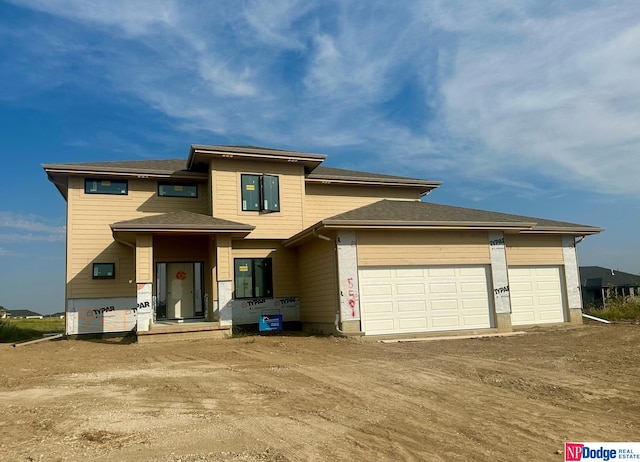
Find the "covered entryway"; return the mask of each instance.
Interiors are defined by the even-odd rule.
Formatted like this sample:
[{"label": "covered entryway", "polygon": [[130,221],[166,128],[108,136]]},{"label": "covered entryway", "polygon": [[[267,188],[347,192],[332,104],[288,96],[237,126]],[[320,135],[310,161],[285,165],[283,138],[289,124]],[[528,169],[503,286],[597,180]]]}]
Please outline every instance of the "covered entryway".
[{"label": "covered entryway", "polygon": [[561,276],[562,272],[560,266],[519,266],[517,267],[509,267],[508,272],[512,314],[511,319],[512,325],[520,325],[561,322],[565,322],[565,298]]},{"label": "covered entryway", "polygon": [[157,278],[157,309],[156,314],[158,319],[186,319],[198,317],[204,317],[203,304],[204,287],[203,276],[203,262],[171,262],[169,263],[158,263],[156,272]]},{"label": "covered entryway", "polygon": [[360,268],[359,273],[361,315],[362,329],[367,335],[408,333],[464,329],[491,328],[491,301],[488,277],[488,265],[472,266],[421,266]]}]

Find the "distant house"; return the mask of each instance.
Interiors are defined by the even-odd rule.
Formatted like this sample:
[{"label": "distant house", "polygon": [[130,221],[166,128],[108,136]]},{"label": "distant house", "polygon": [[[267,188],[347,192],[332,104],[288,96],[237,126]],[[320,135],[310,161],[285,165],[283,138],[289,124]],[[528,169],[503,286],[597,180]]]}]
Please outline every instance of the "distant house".
[{"label": "distant house", "polygon": [[584,306],[604,306],[609,298],[620,296],[640,296],[640,275],[636,275],[612,269],[595,266],[584,266],[579,268],[583,301]]},{"label": "distant house", "polygon": [[47,314],[46,317],[49,318],[55,318],[64,319],[65,317],[65,313],[63,312],[55,312],[57,313]]},{"label": "distant house", "polygon": [[18,319],[43,319],[43,315],[37,313],[30,310],[7,310],[7,317]]},{"label": "distant house", "polygon": [[7,316],[7,310],[5,308],[1,307],[0,310],[0,319],[5,319]]}]

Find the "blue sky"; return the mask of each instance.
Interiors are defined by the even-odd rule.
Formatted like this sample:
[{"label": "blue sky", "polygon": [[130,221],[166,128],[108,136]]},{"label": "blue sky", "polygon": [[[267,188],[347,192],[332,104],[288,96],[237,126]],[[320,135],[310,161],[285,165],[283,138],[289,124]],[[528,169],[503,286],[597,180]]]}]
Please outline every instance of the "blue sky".
[{"label": "blue sky", "polygon": [[579,264],[604,266],[640,274],[640,4],[636,1],[413,1],[294,0],[190,2],[163,0],[33,0],[0,2],[0,154],[6,165],[0,172],[0,305],[52,313],[64,309],[64,240],[65,202],[40,168],[41,163],[186,157],[190,144],[245,144],[328,154],[325,165],[445,181],[426,200],[445,204],[533,216],[604,227],[606,231],[579,244]]}]

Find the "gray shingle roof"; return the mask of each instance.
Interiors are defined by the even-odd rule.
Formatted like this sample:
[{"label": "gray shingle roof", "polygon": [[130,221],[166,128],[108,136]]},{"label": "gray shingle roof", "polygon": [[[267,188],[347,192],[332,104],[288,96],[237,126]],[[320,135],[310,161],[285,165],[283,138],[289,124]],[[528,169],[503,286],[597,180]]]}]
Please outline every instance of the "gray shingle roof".
[{"label": "gray shingle roof", "polygon": [[582,287],[595,287],[599,288],[611,286],[640,286],[640,275],[636,275],[616,270],[595,266],[581,266],[579,269]]},{"label": "gray shingle roof", "polygon": [[186,169],[186,160],[182,159],[149,159],[147,160],[123,161],[76,162],[72,163],[46,164],[42,166],[45,170],[52,169],[58,170],[61,169],[73,171],[76,170],[90,170],[102,172],[130,172],[151,173],[174,174],[176,173],[187,174],[191,173]]},{"label": "gray shingle roof", "polygon": [[215,231],[250,231],[254,229],[254,226],[222,219],[202,214],[185,211],[177,211],[156,215],[154,215],[118,222],[111,224],[111,228],[115,231],[125,231],[147,229],[152,230],[199,230],[212,232]]},{"label": "gray shingle roof", "polygon": [[425,225],[457,225],[461,226],[484,225],[504,226],[529,228],[533,230],[553,230],[564,231],[579,230],[584,231],[588,234],[600,232],[601,228],[552,220],[480,210],[450,206],[418,201],[401,201],[384,200],[325,219],[321,222],[327,225],[336,225],[344,223],[380,224],[395,224],[406,225],[410,224]]},{"label": "gray shingle roof", "polygon": [[441,182],[421,179],[366,172],[320,166],[312,171],[306,178],[310,179],[326,180],[335,179],[369,181],[374,181],[386,183],[406,183],[425,186],[435,187],[441,184]]},{"label": "gray shingle roof", "polygon": [[41,314],[30,310],[24,309],[6,309],[7,313],[10,317],[16,317],[14,318],[23,317],[42,316]]},{"label": "gray shingle roof", "polygon": [[[49,169],[84,170],[90,170],[108,172],[128,172],[173,174],[177,173],[186,174],[192,173],[187,170],[187,162],[183,159],[149,159],[147,160],[79,162],[55,164],[45,164],[42,168]],[[419,184],[439,185],[440,182],[397,176],[351,170],[318,166],[306,178],[313,179],[337,179],[387,182],[413,182]]]}]

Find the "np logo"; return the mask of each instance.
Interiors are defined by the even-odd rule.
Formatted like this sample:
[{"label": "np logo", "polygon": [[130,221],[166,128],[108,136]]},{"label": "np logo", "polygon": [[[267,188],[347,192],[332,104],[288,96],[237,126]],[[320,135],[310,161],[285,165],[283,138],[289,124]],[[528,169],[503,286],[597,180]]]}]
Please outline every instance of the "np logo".
[{"label": "np logo", "polygon": [[566,442],[565,445],[565,462],[577,461],[582,461],[582,452],[584,445],[576,443],[570,443]]},{"label": "np logo", "polygon": [[[609,461],[613,459],[618,459],[618,449],[611,449],[600,446],[596,448],[589,447],[582,443],[571,443],[567,442],[565,445],[565,461],[568,462],[588,460],[592,460]],[[633,454],[632,449],[629,454]],[[624,452],[626,450],[623,449],[620,451]]]},{"label": "np logo", "polygon": [[182,271],[178,271],[176,274],[176,279],[181,280],[185,280],[187,275],[186,276],[186,272]]}]

